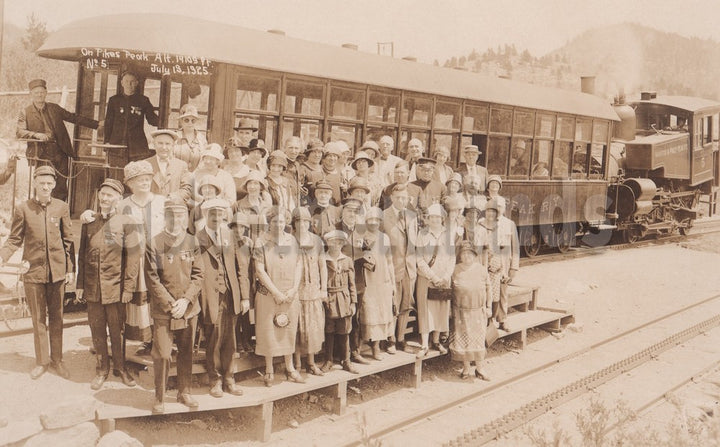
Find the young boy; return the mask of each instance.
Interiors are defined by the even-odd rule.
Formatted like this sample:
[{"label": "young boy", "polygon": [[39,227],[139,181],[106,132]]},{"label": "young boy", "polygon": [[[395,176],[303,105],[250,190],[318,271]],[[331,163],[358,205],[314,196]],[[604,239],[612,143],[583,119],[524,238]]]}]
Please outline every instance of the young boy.
[{"label": "young boy", "polygon": [[350,353],[349,334],[352,328],[352,316],[357,312],[357,295],[355,285],[355,274],[353,260],[341,252],[348,239],[347,234],[340,230],[334,230],[325,234],[324,238],[328,246],[328,250],[326,260],[328,272],[327,285],[328,298],[325,304],[326,315],[325,328],[325,352],[326,360],[322,368],[323,373],[331,370],[333,366],[333,357],[336,333],[341,341],[343,358],[342,365],[343,369],[354,374],[358,374],[357,370],[350,361]]}]

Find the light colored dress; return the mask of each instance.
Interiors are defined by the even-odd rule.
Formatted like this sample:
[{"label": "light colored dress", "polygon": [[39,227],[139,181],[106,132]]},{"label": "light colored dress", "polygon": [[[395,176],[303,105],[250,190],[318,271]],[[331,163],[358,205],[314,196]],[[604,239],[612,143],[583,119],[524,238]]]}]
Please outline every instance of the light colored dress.
[{"label": "light colored dress", "polygon": [[446,280],[451,280],[456,260],[453,243],[445,228],[434,234],[428,226],[418,234],[417,253],[417,263],[418,275],[416,289],[418,324],[418,329],[421,334],[426,334],[433,331],[444,332],[449,331],[450,300],[442,300],[428,299],[428,289],[432,286],[431,281],[435,279]]},{"label": "light colored dress", "polygon": [[366,232],[364,236],[365,241],[370,247],[369,253],[375,263],[374,269],[364,269],[364,274],[366,286],[361,305],[358,311],[362,337],[366,341],[375,341],[386,340],[393,332],[393,295],[395,288],[390,240],[386,234],[381,232],[374,234]]},{"label": "light colored dress", "polygon": [[[144,235],[140,239],[142,250],[140,258],[140,272],[145,272],[145,250],[147,241],[163,231],[165,226],[164,217],[164,203],[166,199],[162,196],[153,194],[151,199],[143,206],[134,201],[132,195],[120,200],[116,206],[117,214],[130,216],[134,222],[143,229],[137,233]],[[148,342],[152,339],[152,321],[147,294],[147,287],[144,273],[137,277],[137,285],[132,301],[126,305],[126,323],[124,333],[126,339]]]},{"label": "light colored dress", "polygon": [[[255,299],[256,319],[256,345],[255,354],[262,356],[279,356],[293,354],[295,350],[300,308],[300,302],[296,299],[288,303],[276,304],[273,295],[258,281]],[[267,234],[259,237],[255,246],[253,256],[258,271],[257,263],[262,263],[272,283],[283,293],[289,291],[294,285],[297,265],[301,261],[298,244],[294,236],[287,233],[281,233],[278,242],[273,242]],[[275,316],[282,313],[287,314],[288,323],[285,327],[280,327],[274,323]]]},{"label": "light colored dress", "polygon": [[469,264],[463,263],[457,265],[453,277],[453,289],[452,310],[454,322],[454,331],[451,338],[450,350],[454,361],[480,361],[484,358],[486,349],[485,344],[487,322],[490,315],[489,309],[492,301],[487,292],[490,282],[486,267],[478,261]]},{"label": "light colored dress", "polygon": [[322,292],[320,272],[320,268],[325,268],[325,260],[323,242],[319,237],[311,233],[307,233],[307,238],[298,241],[300,250],[300,256],[303,267],[303,273],[299,289],[300,310],[296,348],[296,352],[302,355],[313,354],[321,350],[324,339],[325,314],[322,300],[320,297]]}]

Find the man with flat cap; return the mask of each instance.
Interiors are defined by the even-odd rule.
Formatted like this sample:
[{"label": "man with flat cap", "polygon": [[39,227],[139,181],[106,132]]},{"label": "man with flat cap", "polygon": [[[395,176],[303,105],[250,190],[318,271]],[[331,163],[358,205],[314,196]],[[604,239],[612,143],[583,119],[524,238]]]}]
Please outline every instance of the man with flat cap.
[{"label": "man with flat cap", "polygon": [[107,344],[108,329],[112,348],[112,360],[114,371],[126,386],[135,386],[135,381],[126,369],[122,341],[124,327],[126,303],[131,301],[136,290],[138,275],[142,275],[140,264],[142,253],[140,229],[135,220],[127,215],[116,213],[116,206],[125,192],[123,184],[118,180],[108,178],[102,184],[98,192],[98,199],[100,210],[93,215],[93,221],[82,225],[79,249],[76,295],[80,298],[84,297],[87,302],[88,319],[94,348],[97,354],[96,375],[90,384],[93,390],[99,390],[108,377],[110,366],[110,357]]},{"label": "man with flat cap", "polygon": [[[168,129],[159,129],[152,132],[154,156],[146,159],[153,168],[153,179],[151,188],[151,192],[164,196],[174,193],[179,193],[186,201],[192,194],[192,190],[186,177],[190,175],[187,163],[173,156],[173,151],[175,142],[178,138],[176,132]],[[185,190],[181,191],[181,185],[186,185]]]},{"label": "man with flat cap", "polygon": [[36,166],[49,165],[55,168],[59,176],[56,187],[53,191],[53,196],[63,201],[67,199],[68,190],[67,179],[70,171],[69,166],[69,158],[75,158],[76,154],[64,123],[65,121],[95,129],[99,127],[99,122],[68,111],[54,103],[46,102],[47,92],[46,82],[41,79],[36,79],[29,82],[29,87],[32,103],[21,111],[17,121],[16,134],[17,138],[36,140],[40,142],[28,142],[27,156],[31,165]]},{"label": "man with flat cap", "polygon": [[36,360],[36,367],[30,372],[31,378],[36,379],[43,375],[50,364],[61,377],[68,379],[69,373],[63,362],[62,344],[63,328],[63,301],[66,284],[74,282],[75,258],[72,227],[68,204],[50,196],[56,185],[56,172],[51,166],[40,166],[33,173],[33,182],[35,196],[15,208],[10,234],[0,250],[0,257],[4,265],[14,252],[23,246],[23,261],[29,262],[29,270],[22,276],[27,301],[31,312]]},{"label": "man with flat cap", "polygon": [[123,150],[108,149],[108,162],[111,167],[123,167],[131,161],[137,161],[147,158],[153,155],[149,152],[148,143],[144,129],[144,122],[156,127],[159,123],[159,117],[148,97],[141,94],[138,89],[139,79],[137,75],[128,71],[121,76],[122,92],[111,97],[108,101],[105,119],[105,134],[104,139],[105,143],[128,146]]}]

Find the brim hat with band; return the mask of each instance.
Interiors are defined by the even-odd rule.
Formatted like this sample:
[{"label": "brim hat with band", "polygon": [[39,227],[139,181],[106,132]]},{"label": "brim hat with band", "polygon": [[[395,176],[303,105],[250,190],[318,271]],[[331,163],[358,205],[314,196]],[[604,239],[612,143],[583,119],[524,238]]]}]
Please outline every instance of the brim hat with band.
[{"label": "brim hat with band", "polygon": [[316,183],[314,187],[315,191],[322,190],[327,190],[332,192],[333,188],[331,184],[324,180],[321,180]]},{"label": "brim hat with band", "polygon": [[312,219],[309,210],[305,207],[299,207],[294,210],[293,209],[292,217],[293,221],[303,220],[308,221],[312,221]]},{"label": "brim hat with band", "polygon": [[152,138],[155,138],[161,135],[166,135],[170,136],[175,142],[178,138],[178,136],[176,132],[176,131],[169,129],[158,129],[150,133]]},{"label": "brim hat with band", "polygon": [[488,185],[493,181],[499,182],[498,183],[501,188],[502,186],[502,179],[500,175],[494,174],[495,175],[490,175],[487,179],[487,185]]},{"label": "brim hat with band", "polygon": [[47,89],[47,85],[45,80],[41,79],[32,79],[28,84],[28,88],[29,90],[33,90],[34,88],[41,87]]},{"label": "brim hat with band", "polygon": [[199,120],[199,116],[197,108],[193,105],[189,104],[186,104],[181,107],[180,111],[180,115],[178,119],[181,120],[184,118],[188,117],[192,117]]},{"label": "brim hat with band", "polygon": [[426,157],[422,157],[417,160],[417,164],[421,165],[426,164],[432,164],[434,167],[437,163],[438,162],[434,159]]},{"label": "brim hat with band", "polygon": [[273,164],[278,164],[282,165],[286,170],[288,166],[288,162],[287,155],[283,151],[279,150],[274,150],[269,156],[267,162],[268,168]]},{"label": "brim hat with band", "polygon": [[463,151],[464,153],[466,152],[479,153],[479,147],[476,145],[468,145],[464,147]]},{"label": "brim hat with band", "polygon": [[377,143],[371,140],[364,142],[360,150],[362,151],[371,150],[375,153],[374,157],[377,157],[380,153],[379,147]]},{"label": "brim hat with band", "polygon": [[107,187],[112,189],[119,193],[121,195],[125,194],[125,189],[122,183],[116,179],[106,178],[101,185],[101,189],[103,187]]},{"label": "brim hat with band", "polygon": [[144,160],[137,161],[132,161],[124,167],[124,182],[126,183],[130,180],[136,177],[143,175],[154,175],[152,165],[148,161]]},{"label": "brim hat with band", "polygon": [[55,170],[52,166],[47,165],[43,165],[35,169],[33,173],[33,178],[44,175],[49,175],[55,178],[57,178],[57,174]]},{"label": "brim hat with band", "polygon": [[204,201],[201,205],[202,211],[208,211],[212,209],[217,209],[226,210],[230,208],[230,204],[227,200],[219,198],[214,198]]},{"label": "brim hat with band", "polygon": [[363,204],[359,199],[351,197],[349,197],[342,200],[342,207],[345,208],[356,209],[356,210],[361,208]]},{"label": "brim hat with band", "polygon": [[251,181],[255,181],[259,183],[262,191],[267,189],[266,181],[262,174],[258,171],[252,170],[248,175],[243,178],[240,187],[241,191],[247,194],[247,184]]},{"label": "brim hat with band", "polygon": [[212,175],[204,175],[200,180],[197,191],[202,191],[203,186],[209,185],[214,186],[219,196],[222,192],[222,186],[219,182],[216,176]]},{"label": "brim hat with band", "polygon": [[348,193],[351,193],[355,189],[361,189],[365,191],[368,195],[371,191],[367,181],[365,178],[355,176],[351,179],[348,186]]},{"label": "brim hat with band", "polygon": [[356,165],[359,160],[366,160],[370,168],[374,165],[374,160],[366,153],[362,151],[361,151],[356,154],[356,155],[354,160],[352,161],[351,166],[354,169],[356,169]]},{"label": "brim hat with band", "polygon": [[425,214],[429,217],[434,216],[445,217],[446,213],[442,205],[436,203],[431,205],[427,208],[427,213]]},{"label": "brim hat with band", "polygon": [[215,158],[220,161],[223,161],[225,158],[222,148],[219,144],[215,143],[210,143],[205,150],[200,153],[201,158],[207,156]]},{"label": "brim hat with band", "polygon": [[376,207],[371,207],[367,212],[365,215],[365,219],[366,223],[373,219],[381,221],[383,220],[383,212],[380,208]]},{"label": "brim hat with band", "polygon": [[233,128],[235,130],[243,130],[248,129],[253,131],[254,132],[258,130],[258,129],[253,120],[246,118],[241,118],[238,125]]},{"label": "brim hat with band", "polygon": [[345,243],[348,239],[348,234],[341,230],[333,230],[328,232],[323,235],[323,239],[327,242],[331,241],[332,240],[341,240]]}]

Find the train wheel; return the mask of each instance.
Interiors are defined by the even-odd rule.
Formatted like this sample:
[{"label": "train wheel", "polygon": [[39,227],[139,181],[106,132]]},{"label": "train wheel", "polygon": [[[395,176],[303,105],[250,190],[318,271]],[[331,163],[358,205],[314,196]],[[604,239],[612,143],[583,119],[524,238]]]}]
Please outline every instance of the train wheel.
[{"label": "train wheel", "polygon": [[561,231],[557,236],[557,248],[560,253],[564,253],[568,252],[573,243],[573,239],[575,235],[575,226],[571,224],[564,224]]},{"label": "train wheel", "polygon": [[631,228],[630,228],[623,231],[623,238],[625,242],[629,244],[633,244],[635,243],[642,238],[642,235],[639,230]]},{"label": "train wheel", "polygon": [[541,245],[542,239],[537,228],[533,227],[523,227],[520,232],[520,241],[524,254],[528,257],[534,257],[539,253]]},{"label": "train wheel", "polygon": [[681,235],[685,236],[690,235],[693,224],[694,223],[692,219],[687,219],[680,223],[684,224],[684,226],[681,226],[679,229]]}]

